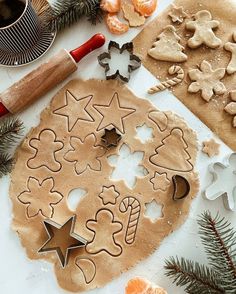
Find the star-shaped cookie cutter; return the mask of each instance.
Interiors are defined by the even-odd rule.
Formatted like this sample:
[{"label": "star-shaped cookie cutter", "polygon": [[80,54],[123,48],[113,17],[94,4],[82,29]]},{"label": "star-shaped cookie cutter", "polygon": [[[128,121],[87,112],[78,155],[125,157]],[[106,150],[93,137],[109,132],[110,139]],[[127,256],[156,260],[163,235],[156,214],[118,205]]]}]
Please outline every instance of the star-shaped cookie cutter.
[{"label": "star-shaped cookie cutter", "polygon": [[[133,53],[133,43],[131,42],[123,44],[121,48],[120,45],[114,41],[110,41],[109,45],[108,46],[108,52],[105,52],[98,56],[98,61],[101,66],[105,69],[105,73],[106,77],[107,80],[120,78],[123,82],[129,82],[131,72],[132,72],[137,69],[141,66],[141,59]],[[130,55],[127,73],[129,74],[126,76],[122,75],[118,69],[117,70],[114,74],[110,74],[110,76],[108,73],[110,70],[109,60],[108,62],[107,59],[110,60],[111,58],[111,52],[113,48],[118,49],[121,55],[124,51],[128,51]]]},{"label": "star-shaped cookie cutter", "polygon": [[117,147],[122,137],[117,131],[116,128],[111,128],[113,129],[105,129],[104,134],[101,138],[101,139],[107,148],[113,147]]},{"label": "star-shaped cookie cutter", "polygon": [[[65,268],[68,263],[69,255],[71,251],[78,248],[85,247],[87,244],[87,240],[86,240],[80,236],[75,233],[74,232],[74,228],[76,220],[76,216],[73,216],[62,225],[59,224],[51,220],[45,220],[43,221],[45,229],[49,238],[48,239],[44,244],[38,251],[38,253],[56,252],[62,267]],[[64,249],[64,253],[63,251],[59,244],[57,245],[53,245],[53,240],[56,234],[55,231],[59,234],[63,234],[60,238],[60,240],[62,244],[64,240],[68,242],[68,236],[65,236],[65,231],[64,233],[63,228],[65,229],[69,224],[70,226],[70,230],[69,236],[71,240],[70,239],[71,242],[74,241],[65,248]],[[52,246],[50,248],[50,246],[51,241],[52,242]]]},{"label": "star-shaped cookie cutter", "polygon": [[213,176],[212,183],[208,186],[204,192],[204,196],[209,200],[215,200],[223,195],[223,199],[226,209],[236,212],[236,153],[232,153],[226,158],[225,162],[216,162],[210,165],[209,166],[209,171]]}]

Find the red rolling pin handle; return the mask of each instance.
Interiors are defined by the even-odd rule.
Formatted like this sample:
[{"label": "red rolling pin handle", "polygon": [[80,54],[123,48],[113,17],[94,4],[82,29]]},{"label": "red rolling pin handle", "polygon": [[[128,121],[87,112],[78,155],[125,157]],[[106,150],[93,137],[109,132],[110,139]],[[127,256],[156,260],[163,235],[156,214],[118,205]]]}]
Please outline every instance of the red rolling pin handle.
[{"label": "red rolling pin handle", "polygon": [[96,34],[89,40],[77,49],[70,51],[70,54],[77,63],[85,56],[91,52],[101,47],[105,44],[105,36],[102,34]]},{"label": "red rolling pin handle", "polygon": [[[99,48],[103,46],[105,42],[105,36],[101,34],[96,34],[89,40],[81,46],[76,49],[71,51],[70,54],[77,64],[83,57],[84,57],[88,54],[94,50]],[[0,102],[0,117],[1,117],[9,113],[11,112],[6,108],[2,102]]]}]

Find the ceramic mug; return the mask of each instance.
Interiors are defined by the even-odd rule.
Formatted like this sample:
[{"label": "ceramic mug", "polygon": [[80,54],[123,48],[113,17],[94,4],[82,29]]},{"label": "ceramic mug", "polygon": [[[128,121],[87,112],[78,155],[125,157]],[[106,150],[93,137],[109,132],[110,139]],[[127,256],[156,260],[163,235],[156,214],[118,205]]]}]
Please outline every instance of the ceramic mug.
[{"label": "ceramic mug", "polygon": [[25,8],[21,15],[16,21],[9,25],[5,27],[0,27],[0,50],[10,54],[12,53],[15,54],[24,52],[33,47],[38,41],[40,37],[41,26],[40,20],[35,10],[32,5],[31,0],[22,0],[25,4]]}]

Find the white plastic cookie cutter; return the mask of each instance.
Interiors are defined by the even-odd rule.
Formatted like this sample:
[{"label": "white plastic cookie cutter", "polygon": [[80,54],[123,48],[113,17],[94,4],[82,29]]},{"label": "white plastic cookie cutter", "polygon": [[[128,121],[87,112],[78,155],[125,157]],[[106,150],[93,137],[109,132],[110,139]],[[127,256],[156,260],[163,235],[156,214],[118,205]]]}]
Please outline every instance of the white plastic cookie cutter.
[{"label": "white plastic cookie cutter", "polygon": [[225,163],[216,162],[208,167],[211,174],[212,172],[213,178],[212,184],[205,190],[205,197],[209,200],[214,200],[219,197],[223,196],[224,202],[226,208],[236,213],[236,153],[232,153],[227,159]]}]

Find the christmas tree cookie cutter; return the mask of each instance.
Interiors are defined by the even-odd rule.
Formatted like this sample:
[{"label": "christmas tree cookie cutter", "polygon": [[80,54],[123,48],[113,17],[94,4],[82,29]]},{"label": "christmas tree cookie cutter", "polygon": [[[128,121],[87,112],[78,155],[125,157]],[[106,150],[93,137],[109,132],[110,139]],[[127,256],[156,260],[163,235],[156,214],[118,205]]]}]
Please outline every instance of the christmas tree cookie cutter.
[{"label": "christmas tree cookie cutter", "polygon": [[[98,61],[101,66],[105,69],[105,73],[106,77],[107,80],[120,78],[123,82],[129,82],[130,78],[130,74],[141,66],[141,59],[133,53],[133,43],[131,42],[123,44],[121,48],[120,45],[114,41],[110,41],[109,45],[108,46],[108,52],[101,53],[98,57]],[[124,51],[126,51],[130,54],[129,61],[130,61],[127,67],[127,75],[123,75],[117,68],[116,72],[109,74],[110,68],[109,61],[112,57],[111,53],[112,53],[113,49],[114,49],[118,50],[121,55]]]},{"label": "christmas tree cookie cutter", "polygon": [[209,200],[214,200],[222,196],[223,196],[225,207],[231,211],[236,212],[236,153],[232,153],[228,157],[224,163],[218,162],[214,163],[209,166],[209,171],[213,176],[212,183],[208,186],[204,192],[204,196]]}]

